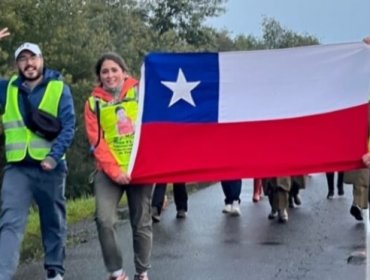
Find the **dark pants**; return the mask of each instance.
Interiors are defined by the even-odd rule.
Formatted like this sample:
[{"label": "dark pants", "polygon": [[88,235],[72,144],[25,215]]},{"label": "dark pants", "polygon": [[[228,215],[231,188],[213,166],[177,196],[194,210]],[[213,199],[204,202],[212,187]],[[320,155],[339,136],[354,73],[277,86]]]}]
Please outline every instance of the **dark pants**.
[{"label": "dark pants", "polygon": [[235,201],[239,201],[240,202],[241,187],[242,183],[241,179],[239,179],[235,180],[221,181],[222,188],[225,196],[225,204],[232,204],[234,200]]},{"label": "dark pants", "polygon": [[[178,211],[181,210],[187,211],[188,209],[188,196],[186,188],[185,183],[174,183],[173,186],[173,194],[177,212]],[[158,213],[160,214],[163,206],[166,189],[167,184],[156,184],[153,194],[152,199],[152,207],[156,207],[158,209]]]},{"label": "dark pants", "polygon": [[[328,186],[328,190],[333,192],[334,190],[334,177],[335,173],[333,172],[327,172],[326,175]],[[343,188],[343,177],[344,173],[342,172],[337,172],[338,177],[337,180],[337,185],[338,189]]]},{"label": "dark pants", "polygon": [[151,267],[150,262],[152,246],[152,221],[150,209],[151,196],[152,192],[152,185],[134,185],[130,184],[126,185],[120,185],[111,180],[107,175],[102,172],[97,172],[94,181],[94,189],[96,205],[96,222],[100,244],[104,262],[108,272],[111,273],[122,268],[123,260],[123,254],[117,227],[117,210],[118,204],[122,196],[126,193],[129,212],[129,217],[132,230],[132,237],[135,267],[138,274],[146,271]]}]

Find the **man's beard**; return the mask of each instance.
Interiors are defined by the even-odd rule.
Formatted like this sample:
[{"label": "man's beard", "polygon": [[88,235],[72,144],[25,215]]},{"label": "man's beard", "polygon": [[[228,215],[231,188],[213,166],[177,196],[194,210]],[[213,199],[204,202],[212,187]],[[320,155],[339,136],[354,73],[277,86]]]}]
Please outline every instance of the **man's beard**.
[{"label": "man's beard", "polygon": [[[37,75],[33,77],[28,77],[24,75],[22,71],[19,71],[19,75],[26,81],[32,82],[39,79],[42,76],[43,72],[40,68],[38,71],[37,69]],[[25,70],[26,72],[26,69]]]}]

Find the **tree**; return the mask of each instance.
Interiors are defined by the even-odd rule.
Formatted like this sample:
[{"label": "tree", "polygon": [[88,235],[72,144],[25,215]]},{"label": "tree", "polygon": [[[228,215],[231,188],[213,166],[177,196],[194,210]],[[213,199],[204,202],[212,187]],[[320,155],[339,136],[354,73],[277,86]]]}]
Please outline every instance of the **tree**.
[{"label": "tree", "polygon": [[246,36],[242,35],[238,35],[235,39],[234,41],[235,47],[238,50],[255,50],[262,49],[264,48],[264,44],[263,40],[255,38],[255,37],[250,35]]},{"label": "tree", "polygon": [[205,33],[203,31],[202,26],[207,18],[220,15],[224,10],[223,4],[227,2],[227,0],[179,0],[175,1],[169,0],[159,0],[157,1],[150,1],[147,5],[147,15],[149,20],[149,24],[152,30],[156,31],[160,37],[167,32],[174,31],[180,39],[190,44],[196,45],[198,46],[204,43],[204,37]]},{"label": "tree", "polygon": [[310,35],[302,35],[289,30],[284,29],[277,21],[271,18],[265,18],[262,23],[264,44],[266,48],[271,49],[278,48],[282,48],[302,46],[318,44],[320,42],[316,38]]}]

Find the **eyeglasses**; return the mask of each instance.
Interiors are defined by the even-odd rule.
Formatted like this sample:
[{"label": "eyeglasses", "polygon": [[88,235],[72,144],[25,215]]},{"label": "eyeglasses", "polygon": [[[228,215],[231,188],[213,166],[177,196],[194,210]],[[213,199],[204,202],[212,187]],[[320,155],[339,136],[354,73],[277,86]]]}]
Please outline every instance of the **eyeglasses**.
[{"label": "eyeglasses", "polygon": [[21,63],[25,63],[29,61],[32,62],[36,61],[38,57],[37,55],[26,56],[22,55],[24,56],[21,56],[17,58],[17,62]]}]

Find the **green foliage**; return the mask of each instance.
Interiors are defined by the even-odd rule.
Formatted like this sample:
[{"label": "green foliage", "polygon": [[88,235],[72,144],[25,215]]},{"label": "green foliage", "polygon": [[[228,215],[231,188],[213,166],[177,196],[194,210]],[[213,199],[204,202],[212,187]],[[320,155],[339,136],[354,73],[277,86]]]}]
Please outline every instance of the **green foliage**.
[{"label": "green foliage", "polygon": [[[77,120],[76,134],[74,142],[67,154],[69,173],[67,181],[67,197],[74,198],[93,192],[88,184],[88,176],[94,169],[93,157],[88,153],[89,147],[85,135],[83,115],[84,104],[94,85],[94,64],[101,53],[108,51],[116,51],[125,59],[133,76],[139,77],[139,70],[144,57],[149,51],[170,51],[175,52],[198,51],[225,51],[291,47],[318,43],[317,39],[308,35],[302,35],[283,28],[275,20],[266,18],[263,22],[263,38],[259,39],[252,36],[239,35],[233,39],[227,30],[217,30],[205,25],[206,19],[218,16],[224,12],[224,6],[227,0],[120,0],[0,0],[0,27],[8,27],[12,35],[0,41],[0,76],[9,76],[16,71],[12,66],[16,47],[23,42],[28,41],[37,43],[41,46],[47,67],[61,71],[66,81],[71,87],[74,98]],[[1,150],[0,162],[4,163],[3,154]]]},{"label": "green foliage", "polygon": [[201,26],[207,18],[217,16],[224,11],[223,4],[227,1],[223,0],[195,0],[191,1],[185,0],[179,0],[175,1],[169,0],[158,0],[156,1],[149,1],[148,8],[148,12],[149,23],[152,29],[156,31],[159,35],[159,39],[165,32],[174,31],[179,38],[189,44],[199,46],[205,42],[204,31]]},{"label": "green foliage", "polygon": [[306,35],[308,36],[298,34],[294,32],[289,30],[285,30],[276,20],[269,18],[265,18],[262,23],[263,29],[263,35],[265,47],[269,49],[284,48],[302,46],[318,44],[318,40],[312,36]]},{"label": "green foliage", "polygon": [[67,185],[66,196],[70,198],[76,198],[82,195],[92,193],[91,187],[88,183],[88,176],[94,169],[94,161],[93,157],[89,152],[89,145],[86,139],[83,115],[85,101],[86,101],[91,91],[92,83],[86,80],[82,80],[71,85],[71,89],[73,93],[76,116],[76,128],[74,141],[71,148],[67,153],[67,159],[69,171],[69,175],[67,177]]}]

